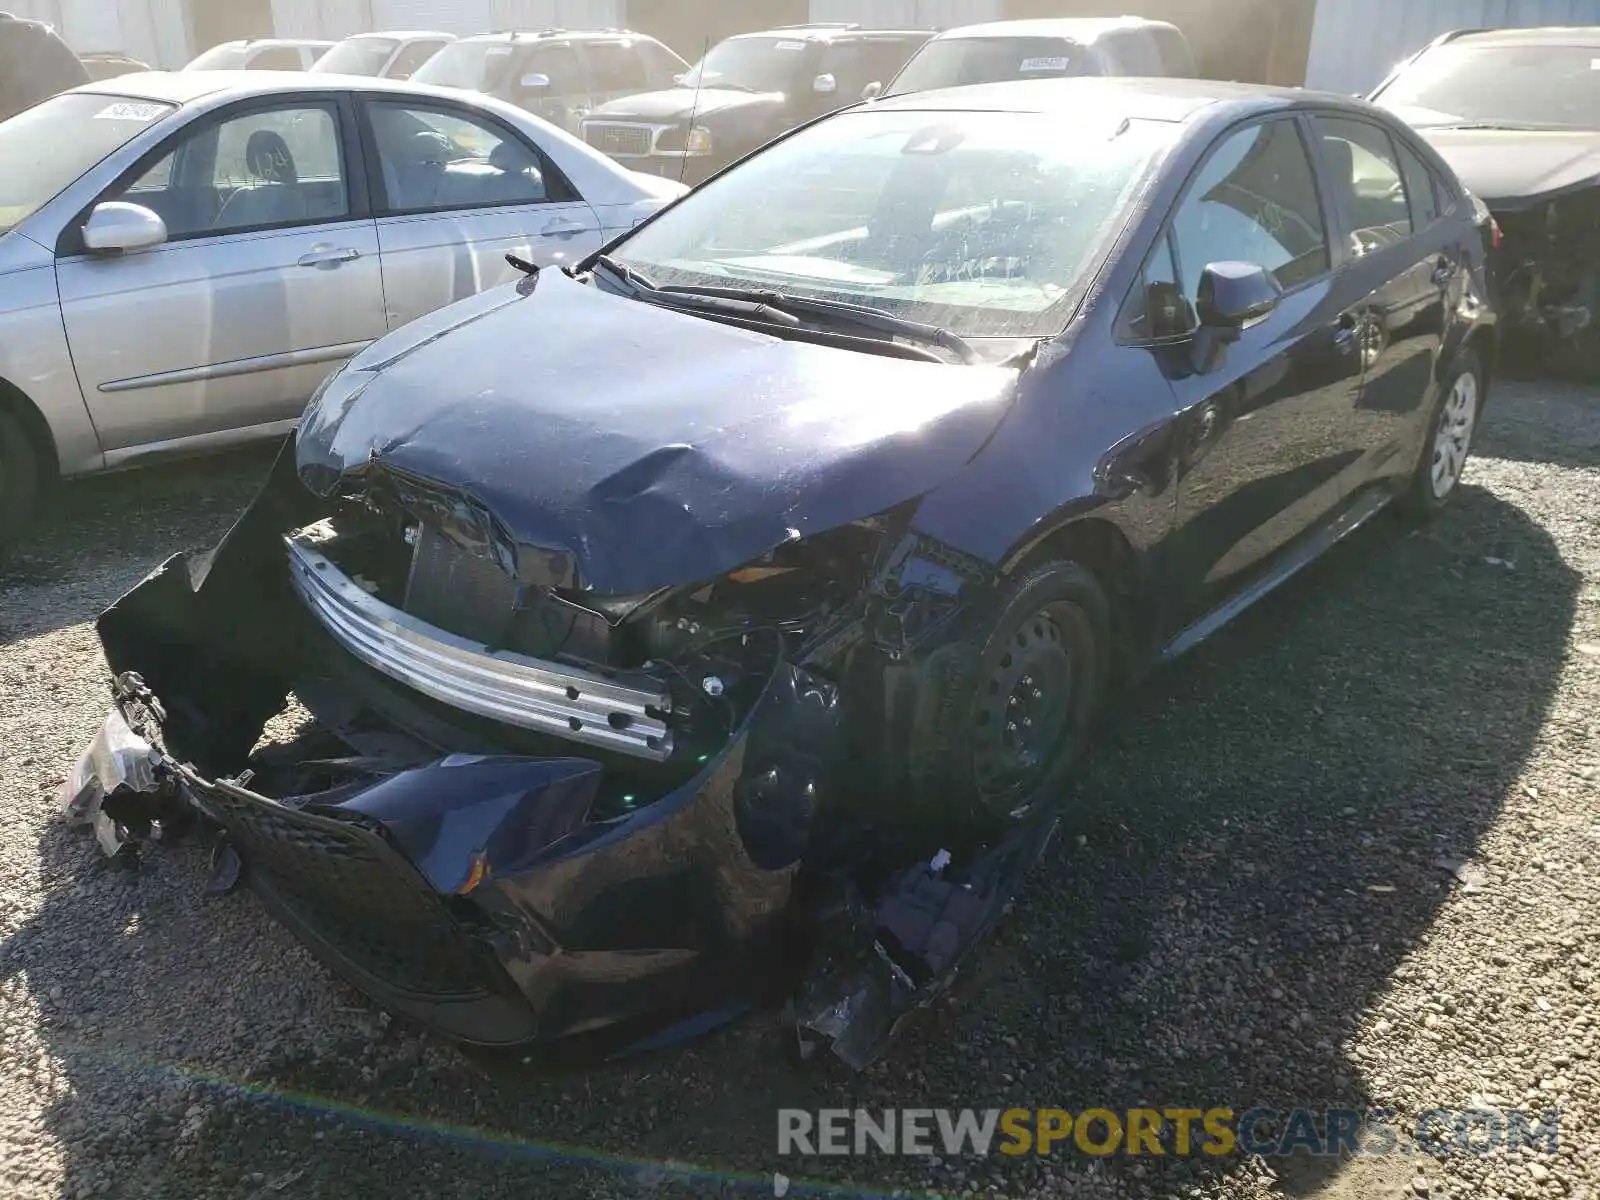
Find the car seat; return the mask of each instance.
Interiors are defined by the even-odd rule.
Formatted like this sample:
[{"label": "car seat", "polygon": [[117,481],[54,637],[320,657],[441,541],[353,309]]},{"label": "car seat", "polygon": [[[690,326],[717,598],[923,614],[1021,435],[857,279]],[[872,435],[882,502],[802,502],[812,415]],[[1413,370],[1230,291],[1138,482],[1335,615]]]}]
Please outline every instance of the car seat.
[{"label": "car seat", "polygon": [[222,205],[212,224],[214,229],[241,229],[304,220],[310,215],[292,154],[283,136],[274,130],[257,130],[251,134],[246,144],[245,167],[256,182],[233,192]]},{"label": "car seat", "polygon": [[432,130],[421,130],[393,141],[382,158],[385,187],[390,209],[400,211],[431,209],[439,205],[439,193],[451,155],[451,141],[444,135]]}]

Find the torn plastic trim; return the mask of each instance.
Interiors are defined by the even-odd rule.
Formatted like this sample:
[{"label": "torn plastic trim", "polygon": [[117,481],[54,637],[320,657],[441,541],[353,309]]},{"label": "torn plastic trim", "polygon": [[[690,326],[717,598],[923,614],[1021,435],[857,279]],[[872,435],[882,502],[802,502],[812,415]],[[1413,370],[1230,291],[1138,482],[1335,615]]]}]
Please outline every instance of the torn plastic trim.
[{"label": "torn plastic trim", "polygon": [[661,685],[648,690],[576,668],[490,648],[434,627],[369,595],[303,537],[289,537],[290,577],[298,596],[337,642],[367,665],[434,699],[475,715],[657,762],[671,758],[674,738],[663,717],[673,709],[670,691]]},{"label": "torn plastic trim", "polygon": [[964,871],[949,871],[950,856],[946,850],[897,874],[869,906],[856,897],[843,908],[842,930],[835,933],[833,953],[824,953],[790,1005],[801,1058],[811,1058],[819,1044],[826,1044],[837,1057],[856,1070],[865,1069],[883,1053],[901,1024],[915,1012],[930,1005],[949,990],[970,954],[983,943],[1009,907],[1033,866],[1040,860],[1060,822],[1059,813],[1045,812],[1029,818],[991,847],[976,855]]}]

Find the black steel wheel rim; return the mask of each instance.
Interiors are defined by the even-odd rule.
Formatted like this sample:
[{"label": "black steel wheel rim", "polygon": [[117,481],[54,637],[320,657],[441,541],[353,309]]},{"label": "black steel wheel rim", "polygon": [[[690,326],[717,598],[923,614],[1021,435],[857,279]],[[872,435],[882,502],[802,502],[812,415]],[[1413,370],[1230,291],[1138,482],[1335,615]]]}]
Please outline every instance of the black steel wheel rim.
[{"label": "black steel wheel rim", "polygon": [[1058,603],[1044,606],[1018,625],[999,655],[979,681],[973,712],[973,774],[979,794],[987,801],[1025,802],[1050,774],[1059,755],[1065,750],[1072,727],[1078,676],[1067,631],[1071,627],[1070,606]]}]

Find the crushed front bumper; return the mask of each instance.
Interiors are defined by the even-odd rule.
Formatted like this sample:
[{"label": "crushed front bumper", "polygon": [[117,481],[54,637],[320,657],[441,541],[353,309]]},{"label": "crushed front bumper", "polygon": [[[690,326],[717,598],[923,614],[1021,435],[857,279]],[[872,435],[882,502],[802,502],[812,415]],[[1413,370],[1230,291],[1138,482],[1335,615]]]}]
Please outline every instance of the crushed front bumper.
[{"label": "crushed front bumper", "polygon": [[325,965],[380,1004],[470,1044],[504,1047],[582,1039],[616,1050],[710,1011],[730,1011],[771,999],[763,984],[783,977],[796,885],[820,780],[815,734],[836,722],[833,693],[785,666],[735,738],[688,783],[627,817],[597,824],[587,820],[604,768],[591,760],[460,755],[315,794],[275,799],[251,790],[248,777],[210,779],[161,750],[160,705],[135,675],[117,678],[115,707],[61,789],[66,819],[92,828],[106,853],[125,854],[185,814],[201,817],[220,832],[252,891]]},{"label": "crushed front bumper", "polygon": [[[1054,827],[1047,814],[991,844],[961,840],[953,866],[924,832],[900,827],[881,797],[849,787],[841,766],[846,724],[837,686],[776,655],[715,751],[666,764],[600,744],[533,753],[472,723],[450,690],[470,683],[434,638],[393,641],[375,664],[337,635],[366,636],[382,616],[352,594],[320,613],[290,575],[295,568],[282,539],[326,515],[299,486],[287,451],[257,500],[210,555],[172,559],[101,615],[98,631],[113,673],[113,710],[61,789],[67,819],[92,827],[105,853],[136,854],[141,843],[198,823],[218,835],[221,883],[237,874],[322,962],[380,1005],[471,1045],[551,1048],[589,1057],[669,1044],[747,1009],[789,998],[802,1049],[823,1041],[857,1067],[877,1056],[901,1018],[940,995],[1004,910]],[[261,746],[262,733],[293,693],[314,715],[305,744]],[[588,705],[584,681],[563,675],[565,703]],[[607,722],[630,698],[594,688]],[[536,667],[524,681],[541,695],[550,681]]]}]

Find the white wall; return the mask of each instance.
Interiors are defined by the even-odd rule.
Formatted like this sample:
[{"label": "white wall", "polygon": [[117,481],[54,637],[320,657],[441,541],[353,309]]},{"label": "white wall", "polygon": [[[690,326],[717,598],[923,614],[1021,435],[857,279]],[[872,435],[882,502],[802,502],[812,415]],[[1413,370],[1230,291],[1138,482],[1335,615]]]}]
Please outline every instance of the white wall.
[{"label": "white wall", "polygon": [[183,0],[10,0],[9,12],[50,23],[75,52],[120,51],[157,67],[177,68],[191,58]]},{"label": "white wall", "polygon": [[368,0],[272,0],[273,30],[276,35],[286,37],[338,39],[371,29],[371,5]]},{"label": "white wall", "polygon": [[949,28],[954,26],[1003,18],[1003,0],[810,0],[810,16],[813,21],[846,21],[887,28]]}]

